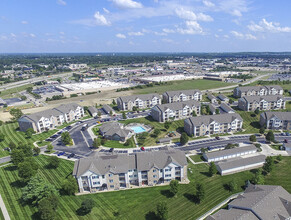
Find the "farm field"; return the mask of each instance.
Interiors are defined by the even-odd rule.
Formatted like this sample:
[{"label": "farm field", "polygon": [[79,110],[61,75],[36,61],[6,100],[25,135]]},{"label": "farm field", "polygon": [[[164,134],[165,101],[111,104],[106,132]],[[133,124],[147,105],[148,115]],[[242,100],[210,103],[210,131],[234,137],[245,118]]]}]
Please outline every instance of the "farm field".
[{"label": "farm field", "polygon": [[161,94],[167,91],[181,90],[185,90],[196,89],[204,90],[229,86],[234,84],[230,83],[227,83],[218,81],[206,80],[198,79],[200,80],[191,80],[177,81],[169,82],[168,84],[150,87],[141,89],[137,89],[133,90],[133,94],[137,94],[158,93]]},{"label": "farm field", "polygon": [[0,132],[4,134],[5,136],[5,140],[1,142],[0,143],[0,157],[8,156],[10,152],[2,150],[6,147],[8,147],[9,143],[12,142],[16,144],[16,145],[20,142],[24,143],[28,143],[32,144],[34,142],[38,141],[42,141],[49,137],[57,131],[58,130],[51,130],[47,132],[44,132],[40,134],[36,134],[34,135],[30,138],[26,138],[26,136],[24,132],[21,132],[17,130],[18,128],[18,124],[19,123],[15,122],[16,123],[4,124],[1,126],[0,127]]},{"label": "farm field", "polygon": [[[202,164],[198,165],[188,164],[192,172],[188,172],[188,177],[191,182],[187,184],[180,185],[177,197],[172,197],[169,195],[168,186],[154,187],[93,194],[89,194],[80,196],[60,196],[60,204],[57,211],[58,219],[141,219],[154,219],[155,216],[156,204],[161,201],[165,201],[169,209],[169,219],[195,219],[234,193],[232,193],[225,189],[225,185],[234,179],[239,186],[243,186],[246,180],[251,179],[254,175],[251,171],[247,171],[236,174],[225,176],[216,175],[212,177],[208,177],[208,164]],[[28,206],[22,206],[19,200],[21,193],[21,186],[18,180],[17,172],[11,164],[10,166],[0,168],[0,191],[9,212],[11,219],[32,219],[37,208]],[[60,166],[56,169],[48,169],[45,167],[47,160],[47,156],[38,156],[36,159],[40,167],[39,172],[43,179],[59,187],[62,181],[66,176],[71,174],[73,167],[73,162],[64,160],[61,161]],[[266,178],[266,184],[278,185],[282,185],[287,191],[291,192],[291,182],[290,169],[291,157],[284,157],[280,163],[275,165],[274,170]],[[80,206],[81,202],[87,198],[91,198],[97,203],[90,214],[83,216],[77,216],[76,211]],[[199,204],[194,203],[192,195],[195,193],[195,184],[199,181],[204,185],[206,190],[206,198]],[[238,191],[244,191],[239,187]]]}]

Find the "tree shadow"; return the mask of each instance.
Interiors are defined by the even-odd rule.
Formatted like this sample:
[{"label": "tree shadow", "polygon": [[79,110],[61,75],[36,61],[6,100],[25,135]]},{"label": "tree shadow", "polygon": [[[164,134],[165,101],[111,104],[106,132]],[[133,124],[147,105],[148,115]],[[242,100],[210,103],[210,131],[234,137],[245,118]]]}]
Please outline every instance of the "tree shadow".
[{"label": "tree shadow", "polygon": [[260,129],[261,126],[260,126],[259,122],[255,121],[257,122],[251,122],[250,125],[255,128]]},{"label": "tree shadow", "polygon": [[16,171],[17,170],[17,166],[8,166],[3,169],[6,171]]},{"label": "tree shadow", "polygon": [[145,219],[148,220],[158,220],[159,219],[154,211],[152,211],[148,212],[145,216]]},{"label": "tree shadow", "polygon": [[227,184],[223,184],[224,189],[228,191],[231,191],[229,185]]},{"label": "tree shadow", "polygon": [[201,174],[207,177],[212,177],[210,173],[208,172],[200,172]]},{"label": "tree shadow", "polygon": [[10,183],[11,187],[18,188],[22,188],[26,186],[26,183],[20,180],[16,180],[16,181]]},{"label": "tree shadow", "polygon": [[80,206],[80,208],[76,210],[76,214],[79,216],[84,216],[90,213],[91,212],[85,212]]},{"label": "tree shadow", "polygon": [[41,219],[40,213],[38,212],[36,212],[31,216],[32,220],[37,220]]},{"label": "tree shadow", "polygon": [[168,198],[172,198],[174,195],[169,191],[171,190],[161,190],[160,193],[164,196]]},{"label": "tree shadow", "polygon": [[184,193],[183,196],[191,202],[196,203],[194,204],[199,204],[200,202],[196,195],[188,193]]}]

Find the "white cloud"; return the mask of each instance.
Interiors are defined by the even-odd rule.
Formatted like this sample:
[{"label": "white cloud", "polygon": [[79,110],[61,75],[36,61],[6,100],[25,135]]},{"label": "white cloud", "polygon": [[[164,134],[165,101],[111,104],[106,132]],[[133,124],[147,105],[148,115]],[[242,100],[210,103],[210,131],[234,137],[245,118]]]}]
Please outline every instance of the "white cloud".
[{"label": "white cloud", "polygon": [[246,40],[257,40],[256,36],[255,36],[251,34],[245,34],[235,31],[231,31],[231,34],[237,38],[239,39]]},{"label": "white cloud", "polygon": [[65,6],[67,3],[63,0],[57,0],[57,4]]},{"label": "white cloud", "polygon": [[245,0],[223,0],[219,2],[218,10],[223,11],[237,17],[241,17],[242,15],[242,13],[247,12],[249,10],[247,5],[247,1]]},{"label": "white cloud", "polygon": [[103,7],[103,11],[108,14],[111,12],[107,9],[105,8],[104,8]]},{"label": "white cloud", "polygon": [[31,33],[28,35],[33,38],[37,37],[36,36],[35,34]]},{"label": "white cloud", "polygon": [[144,6],[139,2],[138,2],[131,0],[112,0],[113,3],[119,8],[126,9],[141,8]]},{"label": "white cloud", "polygon": [[192,20],[196,21],[194,20],[207,21],[213,21],[213,18],[210,16],[203,13],[200,13],[196,14],[192,11],[184,8],[179,8],[175,10],[176,15],[180,18],[183,19],[188,20]]},{"label": "white cloud", "polygon": [[104,15],[100,14],[100,13],[98,10],[94,15],[95,20],[95,24],[98,25],[110,26],[111,25],[110,21],[107,20]]},{"label": "white cloud", "polygon": [[141,32],[129,32],[128,35],[131,36],[142,36],[145,34]]},{"label": "white cloud", "polygon": [[198,13],[197,16],[197,20],[208,22],[213,21],[213,18],[210,16],[203,13]]},{"label": "white cloud", "polygon": [[13,33],[11,33],[10,36],[14,38],[17,36]]},{"label": "white cloud", "polygon": [[126,39],[126,36],[123,34],[120,33],[116,34],[116,36],[117,38]]},{"label": "white cloud", "polygon": [[219,35],[215,34],[214,36],[217,38],[219,38]]},{"label": "white cloud", "polygon": [[65,33],[63,32],[59,32],[60,35],[65,35]]},{"label": "white cloud", "polygon": [[192,34],[190,35],[197,34],[203,34],[203,30],[200,25],[200,24],[195,21],[188,21],[184,22],[186,23],[186,28],[177,28],[177,32],[183,34]]},{"label": "white cloud", "polygon": [[258,23],[260,24],[255,24],[253,21],[250,25],[246,26],[252,31],[257,32],[268,32],[275,33],[284,32],[286,33],[291,32],[291,27],[282,27],[281,28],[280,23],[274,22],[269,22],[265,19],[263,19]]},{"label": "white cloud", "polygon": [[203,4],[207,7],[213,7],[216,5],[210,1],[206,0],[203,0]]},{"label": "white cloud", "polygon": [[175,42],[171,39],[165,38],[161,40],[164,42],[169,43],[173,43]]},{"label": "white cloud", "polygon": [[28,24],[28,22],[26,21],[21,21],[21,24]]},{"label": "white cloud", "polygon": [[154,32],[155,35],[160,36],[167,36],[167,33],[161,32]]},{"label": "white cloud", "polygon": [[166,28],[165,29],[164,27],[163,32],[168,33],[175,33],[175,30]]}]

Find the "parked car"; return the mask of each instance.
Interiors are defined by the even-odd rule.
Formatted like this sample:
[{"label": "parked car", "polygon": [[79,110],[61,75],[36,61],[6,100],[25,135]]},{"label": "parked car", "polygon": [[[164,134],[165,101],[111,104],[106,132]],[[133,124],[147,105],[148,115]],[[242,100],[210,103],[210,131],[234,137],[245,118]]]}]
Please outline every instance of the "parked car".
[{"label": "parked car", "polygon": [[4,150],[10,152],[12,150],[8,147],[5,147]]},{"label": "parked car", "polygon": [[44,140],[48,142],[52,141],[52,139],[51,138],[47,138],[47,139]]},{"label": "parked car", "polygon": [[285,138],[284,143],[288,143],[288,140],[286,139]]},{"label": "parked car", "polygon": [[67,158],[69,159],[74,157],[75,155],[76,154],[72,153],[70,155],[69,154]]},{"label": "parked car", "polygon": [[61,156],[65,154],[65,152],[60,152],[56,155],[59,156]]},{"label": "parked car", "polygon": [[110,148],[109,152],[113,152],[114,150],[114,148]]},{"label": "parked car", "polygon": [[142,149],[140,150],[145,151],[145,148],[143,147],[140,148]]},{"label": "parked car", "polygon": [[220,137],[218,136],[214,137],[217,139],[215,140],[220,140]]},{"label": "parked car", "polygon": [[286,136],[290,136],[290,133],[288,132],[286,132]]}]

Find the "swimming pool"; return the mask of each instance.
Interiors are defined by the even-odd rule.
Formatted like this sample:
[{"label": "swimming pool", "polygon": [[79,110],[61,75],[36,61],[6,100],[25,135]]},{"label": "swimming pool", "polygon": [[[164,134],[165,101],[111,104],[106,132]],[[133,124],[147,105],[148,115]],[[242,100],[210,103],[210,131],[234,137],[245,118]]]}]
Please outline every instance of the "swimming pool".
[{"label": "swimming pool", "polygon": [[129,128],[131,129],[136,133],[141,133],[146,131],[147,130],[140,126],[134,126]]}]

